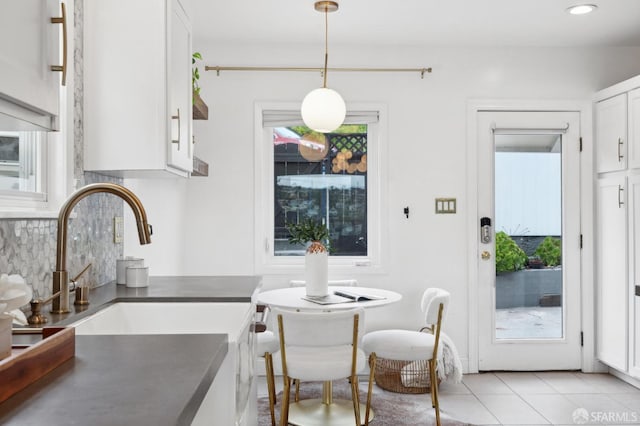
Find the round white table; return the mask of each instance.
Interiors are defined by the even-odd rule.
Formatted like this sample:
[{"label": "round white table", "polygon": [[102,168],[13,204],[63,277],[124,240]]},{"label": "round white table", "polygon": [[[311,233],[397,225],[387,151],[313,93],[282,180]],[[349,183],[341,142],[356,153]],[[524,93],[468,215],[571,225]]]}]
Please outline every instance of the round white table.
[{"label": "round white table", "polygon": [[322,304],[316,303],[303,299],[306,295],[306,291],[305,287],[290,287],[264,291],[258,294],[258,303],[285,309],[310,310],[330,310],[362,308],[366,309],[383,306],[400,301],[402,297],[399,293],[393,291],[375,288],[346,286],[329,286],[329,293],[332,294],[337,291],[380,297],[383,299],[365,301],[328,304]]},{"label": "round white table", "polygon": [[[306,287],[289,287],[265,291],[258,294],[258,303],[284,309],[330,311],[357,308],[361,307],[367,309],[384,306],[400,301],[403,295],[393,291],[374,288],[346,286],[329,286],[329,293],[344,291],[346,292],[379,297],[380,299],[375,300],[329,304],[320,304],[303,299],[306,295]],[[290,403],[289,408],[289,424],[301,426],[318,426],[322,425],[343,426],[352,426],[354,421],[353,404],[351,400],[334,400],[332,396],[332,386],[331,381],[323,382],[323,394],[321,399],[308,399]],[[361,404],[360,410],[362,423],[364,423],[365,404]],[[371,409],[369,419],[373,420],[374,414]]]}]

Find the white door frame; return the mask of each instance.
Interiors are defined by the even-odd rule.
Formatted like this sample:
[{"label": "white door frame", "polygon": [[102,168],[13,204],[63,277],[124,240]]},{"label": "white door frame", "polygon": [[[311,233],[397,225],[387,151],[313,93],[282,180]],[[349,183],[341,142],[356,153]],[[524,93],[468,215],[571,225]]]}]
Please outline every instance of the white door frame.
[{"label": "white door frame", "polygon": [[468,372],[473,373],[478,372],[479,362],[479,329],[478,290],[479,226],[477,222],[478,202],[477,192],[478,184],[478,168],[477,164],[478,142],[477,115],[479,111],[577,111],[580,115],[580,133],[582,137],[583,150],[580,159],[580,203],[583,244],[581,266],[581,308],[582,316],[580,325],[583,333],[582,372],[603,371],[603,366],[595,360],[595,311],[594,288],[594,238],[595,234],[594,217],[594,179],[592,105],[590,101],[532,100],[469,100],[467,106],[467,156],[466,160],[467,180],[467,199],[468,203],[467,218],[468,310],[468,335],[469,359]]}]

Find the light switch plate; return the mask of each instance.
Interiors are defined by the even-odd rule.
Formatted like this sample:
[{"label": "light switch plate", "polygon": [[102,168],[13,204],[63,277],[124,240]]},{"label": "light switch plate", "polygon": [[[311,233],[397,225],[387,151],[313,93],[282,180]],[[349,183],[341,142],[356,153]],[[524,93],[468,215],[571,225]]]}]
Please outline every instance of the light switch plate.
[{"label": "light switch plate", "polygon": [[456,214],[456,198],[435,198],[435,214]]},{"label": "light switch plate", "polygon": [[115,217],[114,218],[114,222],[113,227],[114,233],[113,237],[114,243],[122,243],[123,241],[123,217],[119,217],[117,216]]}]

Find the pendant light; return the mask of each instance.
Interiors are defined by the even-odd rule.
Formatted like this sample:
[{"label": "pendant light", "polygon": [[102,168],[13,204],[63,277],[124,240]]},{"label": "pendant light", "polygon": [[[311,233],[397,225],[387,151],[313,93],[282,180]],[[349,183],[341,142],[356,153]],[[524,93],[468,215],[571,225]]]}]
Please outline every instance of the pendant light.
[{"label": "pendant light", "polygon": [[331,132],[341,126],[346,116],[346,106],[344,101],[340,94],[334,90],[327,88],[328,38],[328,13],[333,12],[338,10],[338,3],[334,1],[317,1],[314,6],[316,10],[325,14],[325,53],[323,77],[323,86],[308,93],[303,100],[301,108],[301,115],[306,126],[318,132],[325,133]]}]

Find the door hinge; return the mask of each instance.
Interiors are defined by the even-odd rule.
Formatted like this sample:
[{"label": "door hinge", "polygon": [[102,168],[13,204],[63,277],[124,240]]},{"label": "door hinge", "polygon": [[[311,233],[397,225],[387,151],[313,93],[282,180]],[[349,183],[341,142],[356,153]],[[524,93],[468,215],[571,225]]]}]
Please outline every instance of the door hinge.
[{"label": "door hinge", "polygon": [[583,347],[584,345],[584,334],[581,330],[580,335],[580,346]]},{"label": "door hinge", "polygon": [[579,245],[580,243],[580,249],[584,248],[583,247],[583,236],[584,235],[580,234],[580,240]]},{"label": "door hinge", "polygon": [[579,139],[579,152],[582,152],[583,150],[583,140],[581,136]]}]

